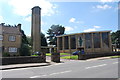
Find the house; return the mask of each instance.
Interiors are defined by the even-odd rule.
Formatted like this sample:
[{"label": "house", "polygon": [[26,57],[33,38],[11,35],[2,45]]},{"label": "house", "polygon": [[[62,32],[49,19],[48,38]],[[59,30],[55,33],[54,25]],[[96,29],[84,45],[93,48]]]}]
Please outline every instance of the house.
[{"label": "house", "polygon": [[94,53],[98,54],[96,53],[103,53],[112,52],[112,47],[111,40],[110,31],[98,31],[94,32],[88,32],[80,33],[72,34],[57,36],[57,51],[65,53],[71,53],[76,51],[80,48],[83,48],[86,54]]},{"label": "house", "polygon": [[4,53],[2,54],[8,53],[12,56],[15,55],[19,55],[19,50],[21,46],[21,41],[22,37],[21,30],[21,24],[19,24],[16,26],[6,25],[3,23],[1,23],[0,26],[0,52]]}]

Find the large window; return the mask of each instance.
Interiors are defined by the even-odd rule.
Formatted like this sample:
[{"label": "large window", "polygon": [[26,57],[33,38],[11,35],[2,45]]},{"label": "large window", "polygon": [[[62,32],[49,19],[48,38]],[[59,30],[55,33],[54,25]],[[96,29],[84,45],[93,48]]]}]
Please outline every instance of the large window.
[{"label": "large window", "polygon": [[76,40],[75,36],[71,36],[71,49],[76,49]]},{"label": "large window", "polygon": [[60,50],[62,50],[63,46],[62,45],[62,37],[57,38],[59,39],[59,41],[58,45]]},{"label": "large window", "polygon": [[100,40],[100,33],[93,33],[94,46],[94,48],[100,48],[100,43],[101,45]]},{"label": "large window", "polygon": [[3,40],[3,36],[1,34],[0,36],[0,40]]},{"label": "large window", "polygon": [[102,44],[104,48],[108,48],[109,46],[109,33],[107,32],[103,33],[102,34],[102,43],[104,44]]},{"label": "large window", "polygon": [[9,36],[9,41],[15,41],[16,37],[15,39],[15,36]]},{"label": "large window", "polygon": [[64,43],[65,49],[69,49],[69,40],[68,36],[66,36],[64,37],[65,41],[64,39],[65,42]]},{"label": "large window", "polygon": [[11,47],[9,48],[9,52],[17,52],[17,48]]},{"label": "large window", "polygon": [[85,46],[87,48],[92,48],[92,40],[91,33],[87,33],[86,35],[85,33],[85,43],[86,41]]}]

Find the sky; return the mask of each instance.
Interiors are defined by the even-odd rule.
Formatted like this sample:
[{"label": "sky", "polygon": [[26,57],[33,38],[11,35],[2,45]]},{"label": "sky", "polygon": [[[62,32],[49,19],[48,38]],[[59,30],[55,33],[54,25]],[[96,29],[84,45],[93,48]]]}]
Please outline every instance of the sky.
[{"label": "sky", "polygon": [[31,34],[31,8],[33,8],[35,6],[39,6],[42,8],[41,11],[41,31],[47,36],[46,34],[48,29],[54,24],[55,25],[59,24],[65,27],[65,32],[66,34],[77,33],[86,32],[99,31],[112,30],[112,32],[116,31],[118,28],[118,2],[114,2],[113,0],[101,0],[97,2],[93,2],[75,1],[68,1],[64,2],[60,1],[40,0],[0,0],[0,23],[3,23],[13,25],[22,24],[22,28],[27,36],[30,36]]}]

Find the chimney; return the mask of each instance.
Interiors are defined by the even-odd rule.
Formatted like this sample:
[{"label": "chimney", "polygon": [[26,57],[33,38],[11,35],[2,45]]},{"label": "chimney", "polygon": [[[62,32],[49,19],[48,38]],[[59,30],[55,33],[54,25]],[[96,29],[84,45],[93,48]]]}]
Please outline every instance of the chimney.
[{"label": "chimney", "polygon": [[21,24],[18,24],[17,27],[19,30],[20,32],[21,30]]}]

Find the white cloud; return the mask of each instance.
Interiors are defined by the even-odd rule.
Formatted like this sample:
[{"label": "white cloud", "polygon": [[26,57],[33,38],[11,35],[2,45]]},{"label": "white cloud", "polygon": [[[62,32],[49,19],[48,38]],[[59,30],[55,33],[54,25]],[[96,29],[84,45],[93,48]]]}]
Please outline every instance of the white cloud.
[{"label": "white cloud", "polygon": [[74,18],[72,18],[68,21],[71,22],[75,22],[76,19]]},{"label": "white cloud", "polygon": [[8,1],[8,4],[12,6],[13,6],[13,11],[14,13],[19,15],[22,16],[26,16],[30,14],[31,14],[31,8],[35,6],[40,6],[42,9],[41,14],[42,12],[42,16],[52,16],[50,15],[55,14],[54,8],[55,10],[56,6],[55,5],[51,3],[46,0],[12,0]]},{"label": "white cloud", "polygon": [[105,9],[103,10],[108,9],[112,8],[113,7],[108,5],[104,4],[106,5],[97,5],[96,8],[101,9]]},{"label": "white cloud", "polygon": [[25,21],[31,22],[31,16],[29,16],[25,18]]},{"label": "white cloud", "polygon": [[67,32],[75,30],[71,27],[66,26],[65,29],[66,33]]},{"label": "white cloud", "polygon": [[90,28],[86,30],[83,31],[86,32],[96,31],[96,29],[95,28]]},{"label": "white cloud", "polygon": [[77,23],[81,24],[85,22],[81,21],[78,21],[74,18],[72,18],[68,21],[72,23]]},{"label": "white cloud", "polygon": [[106,2],[113,2],[115,0],[101,0],[101,2],[105,3]]},{"label": "white cloud", "polygon": [[95,30],[102,27],[100,26],[93,26],[93,28],[90,28],[83,31],[86,32],[97,31]]},{"label": "white cloud", "polygon": [[94,26],[94,28],[101,28],[101,26]]},{"label": "white cloud", "polygon": [[0,16],[0,22],[1,24],[4,20],[2,16]]}]

